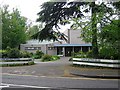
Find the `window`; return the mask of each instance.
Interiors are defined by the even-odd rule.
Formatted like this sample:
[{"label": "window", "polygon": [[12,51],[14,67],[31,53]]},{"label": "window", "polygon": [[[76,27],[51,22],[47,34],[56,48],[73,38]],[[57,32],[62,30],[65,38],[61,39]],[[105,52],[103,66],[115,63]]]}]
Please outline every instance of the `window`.
[{"label": "window", "polygon": [[41,47],[25,47],[25,50],[41,50]]},{"label": "window", "polygon": [[57,48],[53,47],[48,47],[48,50],[55,50]]},{"label": "window", "polygon": [[57,47],[57,55],[63,55],[63,47]]}]

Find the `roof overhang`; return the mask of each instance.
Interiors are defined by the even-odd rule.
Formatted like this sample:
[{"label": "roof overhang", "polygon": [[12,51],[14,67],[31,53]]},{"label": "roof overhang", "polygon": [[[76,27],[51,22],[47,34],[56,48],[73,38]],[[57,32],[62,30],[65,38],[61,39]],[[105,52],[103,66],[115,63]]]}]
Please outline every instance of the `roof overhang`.
[{"label": "roof overhang", "polygon": [[71,47],[84,46],[92,46],[92,44],[54,44],[55,47]]}]

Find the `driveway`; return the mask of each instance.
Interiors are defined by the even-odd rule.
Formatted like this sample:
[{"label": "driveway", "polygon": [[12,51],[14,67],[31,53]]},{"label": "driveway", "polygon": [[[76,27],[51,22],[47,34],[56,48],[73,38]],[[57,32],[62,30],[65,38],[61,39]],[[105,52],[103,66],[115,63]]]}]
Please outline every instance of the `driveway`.
[{"label": "driveway", "polygon": [[56,61],[50,62],[41,62],[37,60],[35,60],[35,63],[37,64],[29,66],[25,66],[9,67],[3,67],[2,69],[2,73],[5,74],[12,74],[27,75],[43,76],[58,77],[75,77],[84,76],[97,77],[95,76],[104,77],[116,77],[116,78],[120,77],[118,70],[119,69],[114,69],[102,68],[104,69],[100,68],[80,67],[74,67],[72,66],[72,62],[69,61],[70,57],[61,57],[61,59]]},{"label": "driveway", "polygon": [[34,65],[28,66],[24,66],[10,67],[3,67],[2,69],[2,73],[15,74],[31,75],[42,76],[51,76],[55,77],[55,76],[59,77],[64,76],[72,76],[68,74],[70,73],[69,72],[68,68],[70,68],[71,61],[70,63],[69,60],[70,57],[61,57],[61,59],[56,61],[50,62],[41,62],[37,60],[35,60],[36,64]]}]

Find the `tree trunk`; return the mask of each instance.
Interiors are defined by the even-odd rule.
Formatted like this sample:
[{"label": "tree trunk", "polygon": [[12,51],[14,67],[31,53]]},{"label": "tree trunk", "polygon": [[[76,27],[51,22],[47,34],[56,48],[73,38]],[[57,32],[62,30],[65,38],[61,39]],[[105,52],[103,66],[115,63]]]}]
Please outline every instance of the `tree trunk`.
[{"label": "tree trunk", "polygon": [[92,51],[93,53],[92,54],[93,58],[98,58],[98,49],[97,36],[97,28],[96,15],[96,10],[97,10],[95,6],[95,2],[93,2],[91,3],[92,9]]}]

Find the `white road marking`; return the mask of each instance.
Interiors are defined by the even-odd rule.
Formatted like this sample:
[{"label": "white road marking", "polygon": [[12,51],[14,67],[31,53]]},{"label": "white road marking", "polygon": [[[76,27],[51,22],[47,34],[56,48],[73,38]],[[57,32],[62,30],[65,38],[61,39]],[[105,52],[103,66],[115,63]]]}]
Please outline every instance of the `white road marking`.
[{"label": "white road marking", "polygon": [[0,89],[3,88],[10,87],[8,86],[10,85],[1,83],[0,85]]},{"label": "white road marking", "polygon": [[27,85],[23,85],[11,84],[2,83],[2,85],[5,85],[11,87],[9,86],[14,86],[18,87],[16,86],[21,87],[34,88],[45,88],[43,89],[52,88],[50,87],[43,87],[37,86],[33,86],[29,85],[31,86]]}]

